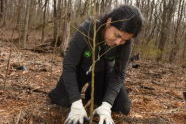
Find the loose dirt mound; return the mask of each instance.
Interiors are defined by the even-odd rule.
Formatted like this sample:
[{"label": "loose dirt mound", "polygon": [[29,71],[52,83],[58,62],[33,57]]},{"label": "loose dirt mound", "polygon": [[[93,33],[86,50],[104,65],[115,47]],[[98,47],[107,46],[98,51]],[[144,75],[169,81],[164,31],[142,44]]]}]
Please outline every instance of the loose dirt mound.
[{"label": "loose dirt mound", "polygon": [[[54,105],[51,105],[47,97],[47,93],[54,87],[61,73],[62,61],[61,57],[50,54],[40,54],[29,51],[16,49],[14,46],[7,44],[9,43],[0,42],[0,124],[63,124],[65,117],[67,116],[68,110]],[[159,64],[148,61],[139,61],[136,63],[140,64],[140,68],[132,68],[130,64],[126,76],[126,85],[128,89],[130,98],[132,101],[132,108],[129,116],[124,116],[120,114],[113,113],[113,117],[116,123],[117,124],[184,124],[186,121],[186,106],[181,92],[186,91],[186,70],[185,66],[179,66],[167,64]],[[7,66],[10,70],[6,71]]]}]

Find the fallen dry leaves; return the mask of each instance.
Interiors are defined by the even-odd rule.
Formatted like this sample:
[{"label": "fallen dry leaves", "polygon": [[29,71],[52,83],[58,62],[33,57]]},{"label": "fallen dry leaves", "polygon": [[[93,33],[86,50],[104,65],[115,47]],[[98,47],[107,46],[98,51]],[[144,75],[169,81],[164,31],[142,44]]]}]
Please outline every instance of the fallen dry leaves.
[{"label": "fallen dry leaves", "polygon": [[[0,42],[0,124],[62,124],[69,110],[50,104],[48,99],[47,94],[55,85],[61,73],[62,61],[60,56],[49,54],[36,53],[26,50],[19,50],[5,42]],[[186,91],[186,68],[185,66],[163,63],[157,63],[150,61],[141,61],[135,62],[141,65],[137,69],[129,67],[126,75],[126,79],[125,83],[128,89],[130,98],[132,102],[131,114],[127,116],[120,114],[113,113],[113,117],[116,123],[117,124],[186,124],[186,104],[183,97],[183,92]],[[6,84],[4,84],[4,81],[10,48],[13,51],[11,56],[9,70],[8,69]],[[24,66],[26,70],[19,70],[15,68],[19,66]]]}]

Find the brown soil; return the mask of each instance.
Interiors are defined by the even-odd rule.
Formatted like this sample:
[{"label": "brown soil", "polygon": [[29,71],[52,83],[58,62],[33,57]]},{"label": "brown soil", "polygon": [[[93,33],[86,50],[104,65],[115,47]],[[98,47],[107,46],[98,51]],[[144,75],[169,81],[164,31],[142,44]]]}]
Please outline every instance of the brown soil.
[{"label": "brown soil", "polygon": [[[28,50],[22,50],[16,49],[16,47],[9,43],[0,41],[0,124],[63,124],[64,120],[68,113],[68,109],[61,108],[55,105],[50,104],[46,94],[54,87],[61,73],[62,62],[62,58],[56,55],[50,54],[35,53]],[[183,98],[183,91],[186,91],[186,67],[184,66],[164,63],[165,64],[148,61],[139,61],[135,63],[140,64],[140,67],[136,69],[129,66],[126,76],[126,82],[125,82],[129,92],[129,96],[132,102],[132,106],[130,114],[131,115],[125,116],[121,114],[113,113],[113,117],[116,123],[117,124],[186,124],[186,103]],[[19,66],[25,66],[26,70],[24,71],[15,69]],[[6,65],[9,61],[9,66]]]}]

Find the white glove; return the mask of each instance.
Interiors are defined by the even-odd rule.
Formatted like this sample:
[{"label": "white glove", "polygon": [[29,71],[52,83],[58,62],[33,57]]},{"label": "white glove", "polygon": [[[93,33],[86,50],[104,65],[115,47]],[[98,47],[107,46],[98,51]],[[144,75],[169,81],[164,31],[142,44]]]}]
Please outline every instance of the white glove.
[{"label": "white glove", "polygon": [[82,124],[84,123],[84,119],[87,120],[88,120],[88,117],[86,112],[83,106],[82,101],[83,100],[80,100],[73,102],[71,106],[70,112],[67,118],[68,119],[66,119],[64,124]]},{"label": "white glove", "polygon": [[115,124],[111,116],[111,108],[112,106],[107,102],[102,102],[102,105],[98,107],[98,108],[94,110],[94,116],[95,114],[99,115],[100,121],[99,119],[99,124]]}]

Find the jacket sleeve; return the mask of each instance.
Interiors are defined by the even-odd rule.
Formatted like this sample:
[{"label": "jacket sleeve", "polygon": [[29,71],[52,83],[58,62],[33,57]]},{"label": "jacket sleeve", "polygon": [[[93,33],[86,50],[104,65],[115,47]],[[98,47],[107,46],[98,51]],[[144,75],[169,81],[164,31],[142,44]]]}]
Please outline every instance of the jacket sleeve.
[{"label": "jacket sleeve", "polygon": [[80,99],[80,92],[78,86],[76,71],[77,65],[79,64],[82,54],[82,53],[84,49],[87,45],[86,41],[87,39],[83,34],[87,35],[87,31],[86,28],[85,30],[86,24],[82,25],[78,28],[78,30],[73,35],[71,40],[70,41],[69,46],[65,54],[64,60],[63,63],[63,72],[62,76],[65,88],[67,92],[70,102],[71,103],[75,101]]},{"label": "jacket sleeve", "polygon": [[128,41],[127,43],[122,46],[120,56],[119,58],[115,60],[114,68],[112,70],[111,68],[113,67],[109,67],[109,64],[107,64],[107,68],[108,68],[106,72],[106,77],[108,85],[107,86],[106,93],[105,93],[103,101],[109,102],[112,106],[113,104],[115,100],[115,99],[120,91],[120,90],[123,85],[125,77],[125,73],[127,66],[131,50],[131,41]]}]

